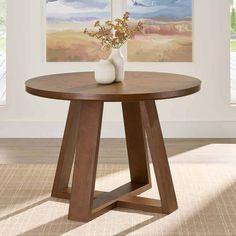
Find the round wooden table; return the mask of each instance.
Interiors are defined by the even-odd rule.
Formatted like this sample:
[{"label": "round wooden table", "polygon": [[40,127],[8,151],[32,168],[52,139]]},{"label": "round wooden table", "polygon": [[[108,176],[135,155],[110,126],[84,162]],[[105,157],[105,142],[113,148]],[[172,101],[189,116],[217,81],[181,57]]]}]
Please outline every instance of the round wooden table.
[{"label": "round wooden table", "polygon": [[[143,72],[126,72],[124,83],[116,83],[109,85],[100,85],[96,83],[92,72],[85,73],[77,73],[50,75],[31,79],[26,82],[26,91],[31,94],[48,98],[70,100],[70,105],[61,149],[52,192],[53,197],[65,199],[70,199],[69,219],[86,222],[116,207],[122,207],[152,212],[158,212],[169,214],[177,209],[177,203],[164,143],[159,120],[155,104],[155,100],[174,98],[192,94],[200,90],[201,81],[195,78],[176,74]],[[98,155],[103,108],[104,103],[109,101],[122,103],[131,181],[124,185],[110,192],[95,191],[95,183]],[[137,196],[151,187],[147,143],[149,147],[161,200],[143,198]],[[74,162],[72,188],[67,187]]]}]

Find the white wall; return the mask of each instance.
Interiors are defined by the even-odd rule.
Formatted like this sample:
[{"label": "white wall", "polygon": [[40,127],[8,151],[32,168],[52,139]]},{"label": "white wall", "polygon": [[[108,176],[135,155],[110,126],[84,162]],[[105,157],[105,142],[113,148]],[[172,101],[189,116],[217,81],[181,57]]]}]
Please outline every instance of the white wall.
[{"label": "white wall", "polygon": [[[195,0],[194,5],[194,63],[127,63],[127,70],[135,70],[160,71],[178,73],[195,76],[201,79],[203,83],[201,92],[193,96],[166,101],[161,101],[157,103],[165,137],[236,137],[236,107],[230,106],[229,55],[229,0]],[[44,15],[43,0],[8,0],[8,29],[7,72],[8,76],[7,87],[7,105],[0,108],[0,137],[54,137],[61,136],[64,122],[66,117],[68,102],[50,100],[32,96],[25,93],[24,88],[24,82],[28,79],[35,76],[53,73],[93,70],[94,63],[45,63],[44,58]],[[110,103],[105,106],[103,136],[119,137],[123,134],[120,130],[122,118],[119,104]],[[120,7],[119,1],[114,0],[116,4],[115,8]]]}]

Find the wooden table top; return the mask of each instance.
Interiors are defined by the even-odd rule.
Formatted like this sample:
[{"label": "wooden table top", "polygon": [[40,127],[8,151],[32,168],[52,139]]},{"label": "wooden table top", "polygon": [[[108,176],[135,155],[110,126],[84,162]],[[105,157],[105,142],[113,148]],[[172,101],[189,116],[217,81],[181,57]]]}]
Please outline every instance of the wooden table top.
[{"label": "wooden table top", "polygon": [[93,72],[79,72],[77,73],[73,73],[49,75],[35,78],[26,81],[26,91],[31,94],[42,97],[66,100],[85,100],[108,101],[134,101],[155,100],[179,97],[189,95],[197,92],[200,90],[201,82],[199,79],[187,76],[175,74],[150,72],[126,72],[125,77],[125,81],[121,83],[115,83],[108,85],[101,85],[96,83]]}]

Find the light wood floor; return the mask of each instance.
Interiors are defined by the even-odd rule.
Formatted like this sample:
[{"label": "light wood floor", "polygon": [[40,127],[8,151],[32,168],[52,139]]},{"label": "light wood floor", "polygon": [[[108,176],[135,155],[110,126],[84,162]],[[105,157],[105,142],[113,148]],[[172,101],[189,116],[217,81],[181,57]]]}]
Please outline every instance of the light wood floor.
[{"label": "light wood floor", "polygon": [[[236,143],[236,139],[166,139],[165,141],[168,157],[175,162],[182,162],[187,160],[190,162],[232,162],[236,163],[236,145],[231,145]],[[23,163],[56,163],[58,158],[61,143],[61,139],[0,139],[0,164]],[[103,139],[101,141],[99,157],[99,162],[106,163],[127,163],[127,153],[124,139]],[[194,160],[190,152],[194,150],[200,154],[198,155],[194,155]],[[210,152],[212,157],[210,157],[204,154]],[[222,155],[222,153],[227,153],[227,155]],[[179,154],[185,154],[183,155],[177,155]]]}]

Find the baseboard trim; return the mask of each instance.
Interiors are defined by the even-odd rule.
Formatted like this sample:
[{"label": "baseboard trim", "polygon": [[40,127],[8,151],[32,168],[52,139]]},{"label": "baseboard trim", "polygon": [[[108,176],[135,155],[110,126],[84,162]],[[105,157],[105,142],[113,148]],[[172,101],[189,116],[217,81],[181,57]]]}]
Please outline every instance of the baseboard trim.
[{"label": "baseboard trim", "polygon": [[[161,125],[162,125],[163,135],[166,138],[236,138],[236,122],[162,122]],[[65,124],[64,122],[0,122],[0,138],[60,138],[62,137]],[[124,138],[124,128],[122,122],[104,122],[102,129],[102,138]]]}]

